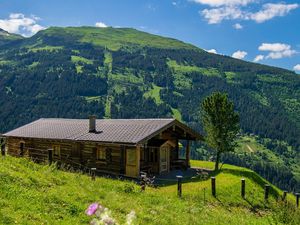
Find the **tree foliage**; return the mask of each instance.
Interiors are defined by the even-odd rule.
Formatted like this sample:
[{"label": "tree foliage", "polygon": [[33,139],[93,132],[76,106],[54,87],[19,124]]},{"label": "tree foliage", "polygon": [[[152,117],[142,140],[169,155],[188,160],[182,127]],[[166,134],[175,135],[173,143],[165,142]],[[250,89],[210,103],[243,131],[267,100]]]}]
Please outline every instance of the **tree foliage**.
[{"label": "tree foliage", "polygon": [[201,106],[202,110],[202,121],[204,129],[206,133],[205,141],[207,145],[216,151],[216,159],[215,170],[218,170],[219,166],[220,155],[225,152],[233,151],[236,146],[236,142],[235,141],[240,128],[239,123],[239,117],[238,113],[234,111],[234,104],[228,100],[227,94],[218,92],[216,92],[204,99]]}]

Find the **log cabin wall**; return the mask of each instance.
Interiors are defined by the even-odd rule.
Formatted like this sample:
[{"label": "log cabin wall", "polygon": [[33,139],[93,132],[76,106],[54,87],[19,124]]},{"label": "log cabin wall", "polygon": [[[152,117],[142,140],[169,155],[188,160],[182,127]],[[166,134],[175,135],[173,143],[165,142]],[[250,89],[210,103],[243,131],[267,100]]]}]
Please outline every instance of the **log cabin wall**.
[{"label": "log cabin wall", "polygon": [[[9,137],[11,138],[7,138],[7,151],[9,155],[20,157],[27,157],[32,159],[37,162],[46,162],[48,159],[48,149],[52,149],[56,146],[59,146],[60,155],[53,154],[53,161],[58,161],[58,162],[70,165],[75,168],[84,168],[88,169],[92,168],[96,168],[98,172],[108,173],[113,174],[125,174],[125,151],[126,147],[121,145],[115,144],[104,144],[92,142],[83,142],[65,141],[53,140],[39,139],[17,138],[13,138]],[[97,158],[97,152],[100,148],[105,152],[105,156],[102,160]],[[23,143],[23,154],[21,154],[21,143]]]},{"label": "log cabin wall", "polygon": [[[13,155],[11,156],[21,157],[23,155],[24,157],[28,157],[29,155],[28,149],[26,145],[25,140],[22,138],[7,138],[6,141],[6,146],[8,154]],[[31,145],[32,144],[28,142],[27,144]],[[23,144],[23,147],[21,147],[21,144]],[[22,152],[23,150],[23,154]]]},{"label": "log cabin wall", "polygon": [[[90,142],[92,143],[82,143],[82,150],[81,148],[82,156],[82,164],[89,168],[97,168],[97,171],[105,173],[109,173],[118,175],[119,174],[124,174],[125,169],[124,146],[123,146],[116,144],[102,144],[96,143]],[[97,151],[101,151],[102,149],[105,153],[105,157],[101,159],[98,155]]]}]

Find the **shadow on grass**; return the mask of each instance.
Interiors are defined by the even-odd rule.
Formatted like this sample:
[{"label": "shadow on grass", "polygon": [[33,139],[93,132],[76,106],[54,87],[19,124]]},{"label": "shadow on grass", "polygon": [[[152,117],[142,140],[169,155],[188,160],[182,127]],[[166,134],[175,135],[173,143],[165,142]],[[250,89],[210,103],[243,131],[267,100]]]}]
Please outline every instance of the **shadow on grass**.
[{"label": "shadow on grass", "polygon": [[159,175],[155,178],[155,185],[159,187],[162,186],[168,186],[172,185],[177,184],[178,180],[176,176],[178,175],[182,176],[182,183],[190,183],[204,181],[208,180],[210,177],[210,175],[211,171],[206,170],[202,170],[195,168],[189,168],[188,170],[184,171],[172,171],[167,174]]},{"label": "shadow on grass", "polygon": [[[217,177],[219,174],[224,173],[231,174],[237,176],[239,176],[252,181],[258,185],[262,188],[264,188],[266,184],[270,184],[268,182],[256,173],[252,171],[242,170],[233,169],[227,168],[223,168],[217,171],[210,171],[206,170],[207,174],[208,175],[204,176],[201,174],[197,174],[198,170],[196,169],[192,169],[195,170],[195,176],[185,177],[183,171],[181,175],[183,176],[182,181],[182,183],[189,183],[203,181],[209,180],[212,177]],[[155,180],[160,182],[155,183],[159,186],[165,186],[172,185],[177,183],[177,178],[175,177],[171,178],[167,177],[165,178],[161,176],[157,176]],[[270,194],[277,198],[278,196],[279,198],[279,192],[271,184],[270,189]]]},{"label": "shadow on grass", "polygon": [[246,178],[252,181],[258,185],[263,189],[264,189],[266,184],[270,185],[270,191],[269,193],[276,199],[278,199],[280,195],[279,191],[272,185],[271,184],[256,173],[252,171],[242,170],[231,169],[225,168],[220,171],[216,172],[218,173],[222,172],[223,173],[229,173],[238,176]]},{"label": "shadow on grass", "polygon": [[246,197],[245,199],[242,199],[249,204],[251,211],[252,212],[260,215],[260,213],[259,209],[263,208],[259,205],[255,204],[252,203],[254,202],[250,202]]}]

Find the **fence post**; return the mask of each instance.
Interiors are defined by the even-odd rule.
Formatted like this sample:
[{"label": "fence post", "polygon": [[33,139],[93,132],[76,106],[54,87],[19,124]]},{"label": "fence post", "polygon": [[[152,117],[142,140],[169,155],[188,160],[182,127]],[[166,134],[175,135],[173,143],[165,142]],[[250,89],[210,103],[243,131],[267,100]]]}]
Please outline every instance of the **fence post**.
[{"label": "fence post", "polygon": [[296,193],[295,196],[296,194],[296,205],[298,209],[299,206],[299,201],[300,193]]},{"label": "fence post", "polygon": [[283,191],[282,200],[282,201],[286,202],[287,195],[287,191]]},{"label": "fence post", "polygon": [[145,191],[146,185],[146,174],[142,174],[141,177],[141,190],[144,191]]},{"label": "fence post", "polygon": [[246,183],[245,185],[245,179],[243,179],[245,178],[241,179],[241,196],[244,200],[245,198],[245,187]]},{"label": "fence post", "polygon": [[4,157],[6,153],[5,150],[5,144],[4,144],[2,145],[1,146],[1,155]]},{"label": "fence post", "polygon": [[20,143],[20,151],[19,156],[22,157],[24,156],[24,143],[22,143],[24,142]]},{"label": "fence post", "polygon": [[181,198],[182,196],[182,176],[178,175],[176,177],[178,180],[178,189],[177,187],[178,193],[178,197]]},{"label": "fence post", "polygon": [[265,187],[265,193],[264,197],[265,201],[267,201],[269,196],[270,185],[266,184]]},{"label": "fence post", "polygon": [[211,177],[211,180],[212,194],[215,198],[216,196],[216,178],[215,177]]},{"label": "fence post", "polygon": [[92,181],[95,181],[96,177],[96,168],[91,168],[91,177]]},{"label": "fence post", "polygon": [[48,164],[51,165],[53,161],[53,149],[48,149]]}]

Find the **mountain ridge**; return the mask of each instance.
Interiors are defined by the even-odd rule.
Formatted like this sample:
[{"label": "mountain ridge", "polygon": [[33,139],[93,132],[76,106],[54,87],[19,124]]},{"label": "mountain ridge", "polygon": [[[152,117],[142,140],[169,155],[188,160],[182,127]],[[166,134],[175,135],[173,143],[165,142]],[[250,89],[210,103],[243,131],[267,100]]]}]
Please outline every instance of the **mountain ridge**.
[{"label": "mountain ridge", "polygon": [[[20,35],[16,34],[12,34],[2,29],[0,29],[6,33],[24,40],[33,38],[37,36],[46,34],[49,35],[59,35],[59,31],[65,31],[69,34],[74,35],[79,35],[77,36],[84,35],[76,32],[81,31],[90,31],[92,34],[92,31],[96,31],[96,34],[103,34],[107,33],[102,31],[108,30],[108,33],[113,30],[114,31],[120,31],[118,35],[122,36],[122,32],[126,32],[129,31],[135,33],[134,39],[139,35],[149,35],[156,38],[161,39],[165,39],[165,41],[172,41],[178,44],[177,48],[182,47],[185,49],[192,49],[197,51],[201,51],[210,55],[216,55],[222,57],[229,58],[233,60],[236,60],[252,64],[274,68],[288,71],[296,75],[295,71],[284,68],[269,65],[260,63],[253,62],[241,59],[237,59],[230,56],[217,53],[210,53],[206,51],[200,47],[188,42],[181,41],[175,38],[150,33],[133,28],[127,27],[122,27],[118,28],[112,27],[108,27],[100,28],[92,26],[82,26],[78,27],[74,26],[60,27],[56,26],[52,26],[40,31],[30,37],[24,37]],[[150,47],[158,47],[172,48],[172,45],[164,46],[160,45],[158,46],[154,45],[150,45]],[[133,40],[132,43],[143,46],[144,47],[148,47],[140,43],[135,43]],[[88,39],[82,42],[91,43],[95,44]],[[115,45],[109,50],[118,50]],[[105,48],[105,45],[99,45]],[[95,45],[97,45],[97,41],[96,43]],[[121,40],[116,40],[119,41]]]},{"label": "mountain ridge", "polygon": [[23,39],[23,37],[21,35],[15,34],[10,33],[5,30],[0,28],[0,46],[4,44],[11,43],[9,42]]},{"label": "mountain ridge", "polygon": [[[86,29],[92,31],[98,31],[100,35],[101,33],[106,33],[104,32],[99,32],[102,31],[109,31],[113,30],[118,31],[133,31],[137,34],[135,35],[137,36],[142,34],[149,35],[152,37],[156,37],[164,39],[167,41],[171,41],[178,42],[179,46],[183,46],[188,49],[190,48],[198,51],[199,50],[210,55],[216,55],[222,57],[229,58],[233,60],[243,61],[244,62],[273,68],[285,70],[297,75],[294,71],[284,68],[269,65],[260,63],[257,63],[245,60],[233,58],[233,57],[221,54],[216,53],[210,53],[206,51],[200,47],[190,43],[178,40],[178,39],[167,36],[163,36],[155,34],[150,33],[133,28],[127,27],[113,28],[115,27],[107,27],[101,28],[90,26],[83,26],[77,27],[72,26],[64,27],[53,26],[43,30],[39,31],[39,32],[32,36],[32,37],[38,35],[46,33],[47,34],[57,35],[60,33],[55,33],[55,31],[63,31],[61,30],[69,31],[71,34],[77,31],[84,30]],[[162,46],[167,48],[171,48],[170,46]],[[150,47],[158,47],[154,45]],[[110,50],[117,50],[114,48]],[[104,47],[106,46],[102,45],[100,46]]]}]

